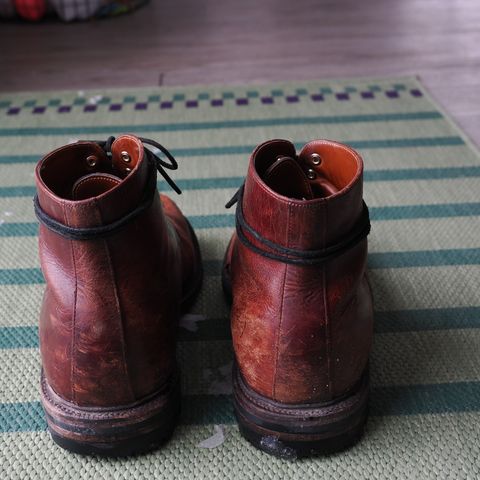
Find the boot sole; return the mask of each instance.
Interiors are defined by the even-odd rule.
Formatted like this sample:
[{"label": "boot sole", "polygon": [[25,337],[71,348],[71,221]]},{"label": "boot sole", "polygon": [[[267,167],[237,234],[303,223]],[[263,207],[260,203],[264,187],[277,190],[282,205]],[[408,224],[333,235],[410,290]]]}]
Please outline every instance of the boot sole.
[{"label": "boot sole", "polygon": [[368,412],[368,394],[369,386],[368,371],[364,374],[356,389],[347,396],[337,401],[326,404],[294,405],[275,402],[255,392],[245,383],[236,365],[233,367],[233,388],[234,410],[241,434],[257,448],[270,454],[281,458],[292,459],[317,455],[324,455],[344,450],[357,442],[363,434]]},{"label": "boot sole", "polygon": [[180,388],[178,376],[172,379],[167,387],[144,400],[131,405],[112,409],[108,408],[82,408],[61,398],[55,393],[46,380],[42,370],[41,381],[41,402],[46,416],[48,428],[54,441],[65,449],[76,453],[106,456],[124,456],[147,452],[158,447],[170,438],[174,430],[180,411]]}]

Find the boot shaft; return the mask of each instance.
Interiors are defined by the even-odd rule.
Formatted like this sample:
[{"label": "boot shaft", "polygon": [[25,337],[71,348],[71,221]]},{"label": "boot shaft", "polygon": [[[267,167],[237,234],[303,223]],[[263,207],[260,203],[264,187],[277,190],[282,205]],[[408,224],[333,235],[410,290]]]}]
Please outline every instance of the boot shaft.
[{"label": "boot shaft", "polygon": [[[365,275],[367,253],[365,207],[362,200],[363,162],[358,154],[344,145],[326,141],[310,142],[297,156],[293,145],[288,141],[274,140],[258,147],[252,155],[246,180],[241,206],[246,227],[238,229],[229,249],[232,290],[234,294],[232,309],[232,332],[235,352],[241,372],[248,384],[257,392],[280,402],[291,403],[304,403],[328,401],[349,391],[360,378],[366,367],[372,336],[372,310],[370,290]],[[321,262],[308,264],[305,259],[330,251],[334,253]]]},{"label": "boot shaft", "polygon": [[[83,142],[63,147],[47,155],[39,164],[36,171],[39,207],[50,220],[61,225],[60,231],[41,223],[39,235],[40,258],[46,286],[40,321],[40,341],[43,368],[47,379],[54,391],[68,401],[87,406],[106,406],[114,404],[129,404],[159,388],[174,370],[176,320],[178,316],[181,291],[180,253],[154,183],[154,167],[147,157],[140,139],[132,136],[121,136],[111,145],[111,157],[96,143]],[[68,229],[98,231],[98,235],[88,239],[70,238]],[[105,227],[117,225],[143,205],[141,212],[119,229],[105,234]],[[147,206],[146,192],[153,187],[155,191]]]}]

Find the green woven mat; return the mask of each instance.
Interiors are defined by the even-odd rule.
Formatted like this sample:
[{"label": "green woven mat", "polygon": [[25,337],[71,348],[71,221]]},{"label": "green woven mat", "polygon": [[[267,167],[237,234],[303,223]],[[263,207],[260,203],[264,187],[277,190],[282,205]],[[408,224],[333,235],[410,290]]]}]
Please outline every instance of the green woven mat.
[{"label": "green woven mat", "polygon": [[[386,80],[323,81],[262,86],[130,89],[93,92],[28,93],[0,95],[0,478],[48,478],[65,479],[110,478],[331,478],[335,479],[410,478],[479,478],[480,472],[480,220],[480,167],[479,154],[412,77]],[[177,156],[181,168],[173,175],[185,192],[179,197],[171,192],[199,234],[207,275],[201,295],[181,330],[179,349],[184,398],[182,421],[169,445],[153,454],[121,460],[86,458],[60,450],[49,438],[39,403],[39,366],[37,322],[43,287],[37,256],[37,228],[32,207],[34,164],[46,151],[79,138],[104,138],[126,131],[157,139]],[[371,210],[373,229],[370,238],[369,270],[375,297],[376,331],[371,362],[372,382],[371,417],[364,439],[350,451],[326,457],[288,463],[255,450],[240,437],[231,411],[229,375],[232,355],[228,324],[228,309],[222,297],[219,274],[221,257],[233,228],[233,212],[223,206],[243,180],[250,151],[258,142],[277,137],[291,139],[299,146],[312,139],[327,138],[344,141],[360,151],[365,160],[365,198]],[[215,449],[200,448],[198,444],[215,433],[215,425],[223,425],[226,440]]]}]

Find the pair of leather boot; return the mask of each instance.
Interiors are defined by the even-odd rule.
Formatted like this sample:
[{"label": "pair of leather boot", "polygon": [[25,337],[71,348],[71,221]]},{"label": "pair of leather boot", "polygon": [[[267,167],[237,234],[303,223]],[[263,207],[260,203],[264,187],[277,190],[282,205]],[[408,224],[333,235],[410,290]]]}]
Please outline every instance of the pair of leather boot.
[{"label": "pair of leather boot", "polygon": [[[191,306],[201,286],[202,272],[200,250],[193,229],[174,202],[157,191],[157,170],[175,190],[179,191],[164,169],[177,169],[175,159],[158,143],[128,134],[105,142],[79,142],[59,148],[41,159],[36,169],[35,211],[40,222],[39,251],[46,287],[40,318],[40,342],[42,361],[41,395],[48,426],[54,440],[63,447],[76,452],[110,455],[127,455],[152,449],[170,438],[180,411],[179,374],[174,353],[179,316]],[[241,433],[254,445],[273,454],[289,458],[345,448],[361,436],[367,413],[368,359],[372,336],[372,299],[365,273],[367,252],[368,211],[362,200],[362,160],[358,154],[344,145],[328,141],[312,141],[297,155],[294,146],[286,140],[273,140],[260,145],[252,154],[246,180],[228,206],[236,205],[236,230],[226,252],[222,276],[225,294],[232,301],[231,322],[235,358],[233,373],[233,402]]]}]

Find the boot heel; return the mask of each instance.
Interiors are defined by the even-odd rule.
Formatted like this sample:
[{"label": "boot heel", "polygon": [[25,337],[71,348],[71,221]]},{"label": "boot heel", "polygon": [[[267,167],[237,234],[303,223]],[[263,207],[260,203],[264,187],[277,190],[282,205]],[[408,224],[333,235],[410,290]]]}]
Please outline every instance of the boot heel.
[{"label": "boot heel", "polygon": [[171,437],[180,412],[180,390],[178,376],[174,377],[165,389],[152,395],[148,398],[129,406],[113,408],[80,407],[59,397],[49,385],[42,371],[41,384],[41,402],[46,415],[48,428],[54,441],[62,447],[76,453],[106,456],[124,456],[146,452],[157,448]]},{"label": "boot heel", "polygon": [[272,455],[287,459],[293,459],[315,455],[327,454],[343,450],[357,442],[362,436],[367,418],[368,402],[368,371],[364,374],[356,389],[347,396],[337,401],[326,404],[295,405],[278,403],[260,395],[247,386],[236,366],[234,366],[233,379],[234,410],[241,434],[256,447]]}]

